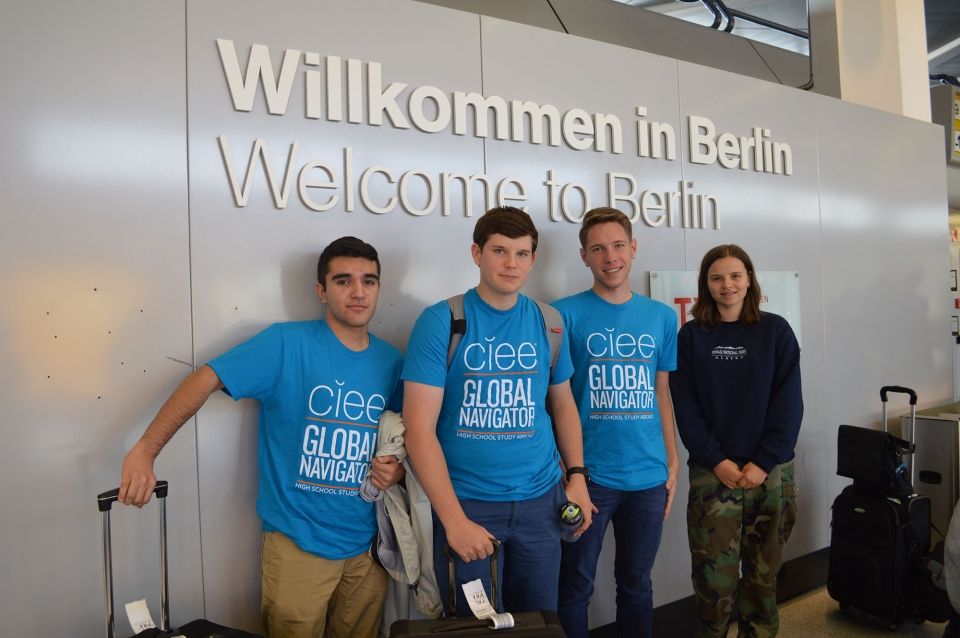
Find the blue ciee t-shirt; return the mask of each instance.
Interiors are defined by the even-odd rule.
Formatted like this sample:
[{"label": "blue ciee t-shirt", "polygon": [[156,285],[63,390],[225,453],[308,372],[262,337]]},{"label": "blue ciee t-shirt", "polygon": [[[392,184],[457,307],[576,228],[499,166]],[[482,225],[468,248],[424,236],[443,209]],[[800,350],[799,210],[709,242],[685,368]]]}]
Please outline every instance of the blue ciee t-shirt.
[{"label": "blue ciee t-shirt", "polygon": [[565,323],[575,371],[571,383],[582,424],[585,465],[589,468],[592,480],[607,487],[622,490],[647,489],[666,482],[668,469],[659,409],[655,391],[655,373],[676,370],[677,321],[675,312],[665,304],[634,293],[629,301],[622,304],[613,304],[603,299],[591,289],[554,302]]},{"label": "blue ciee t-shirt", "polygon": [[540,496],[556,485],[560,477],[559,456],[546,406],[548,385],[565,382],[573,373],[567,345],[562,346],[552,380],[550,376],[550,351],[542,314],[534,301],[521,294],[513,307],[507,310],[496,309],[482,300],[474,288],[464,295],[464,311],[467,327],[448,370],[447,362],[450,337],[451,313],[447,302],[443,301],[426,308],[418,319],[411,334],[402,375],[404,380],[445,388],[436,431],[456,494],[459,498],[499,502],[526,500]]},{"label": "blue ciee t-shirt", "polygon": [[260,402],[259,429],[259,490],[257,509],[265,531],[279,531],[294,541],[304,551],[332,560],[354,557],[368,550],[376,529],[374,506],[359,498],[359,488],[377,448],[378,419],[384,409],[400,410],[401,397],[399,377],[403,361],[399,350],[371,334],[369,346],[363,351],[351,351],[340,342],[324,320],[275,324],[208,363],[234,399],[253,398]]}]

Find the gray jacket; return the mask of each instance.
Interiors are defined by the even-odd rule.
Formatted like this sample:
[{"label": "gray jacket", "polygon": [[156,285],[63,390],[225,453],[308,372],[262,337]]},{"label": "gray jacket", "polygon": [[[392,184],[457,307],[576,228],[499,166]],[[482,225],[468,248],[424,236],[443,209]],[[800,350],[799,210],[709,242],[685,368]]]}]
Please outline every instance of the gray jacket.
[{"label": "gray jacket", "polygon": [[411,468],[403,440],[405,430],[401,415],[385,410],[380,419],[377,456],[392,455],[402,462],[406,471],[405,481],[391,486],[377,496],[376,508],[378,527],[377,556],[390,576],[400,583],[407,585],[414,591],[416,609],[430,619],[442,616],[442,604],[437,584],[433,561],[432,510],[427,496]]}]

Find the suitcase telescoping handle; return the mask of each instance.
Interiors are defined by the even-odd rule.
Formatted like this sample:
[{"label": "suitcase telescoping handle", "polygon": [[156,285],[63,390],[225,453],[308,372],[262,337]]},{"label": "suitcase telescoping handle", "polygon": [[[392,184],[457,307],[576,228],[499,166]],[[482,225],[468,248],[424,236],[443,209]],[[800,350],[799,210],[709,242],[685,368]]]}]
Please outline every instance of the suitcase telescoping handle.
[{"label": "suitcase telescoping handle", "polygon": [[880,391],[881,401],[885,403],[887,402],[887,393],[900,393],[909,395],[910,399],[910,405],[916,406],[917,400],[917,394],[913,389],[901,386],[883,386]]},{"label": "suitcase telescoping handle", "polygon": [[[101,512],[102,522],[103,564],[105,607],[105,638],[114,638],[114,613],[110,513],[112,504],[118,500],[119,487],[97,495],[98,510]],[[166,497],[168,492],[168,481],[161,480],[156,483],[153,491],[157,498],[160,535],[161,605],[161,630],[169,631],[169,617],[167,553]]]},{"label": "suitcase telescoping handle", "polygon": [[[495,538],[490,538],[493,548],[493,552],[489,558],[491,585],[491,604],[496,610],[498,602],[498,558],[501,544],[499,540]],[[454,564],[454,553],[448,545],[444,548],[447,559],[448,573],[449,597],[449,617],[456,617],[456,595],[457,591]]]},{"label": "suitcase telescoping handle", "polygon": [[[910,417],[909,432],[901,432],[901,437],[912,444],[913,449],[916,449],[917,444],[916,435],[916,413],[917,395],[916,391],[910,388],[902,386],[883,386],[880,391],[880,395],[882,404],[882,419],[884,432],[888,432],[887,403],[887,393],[899,393],[909,395],[910,413]],[[910,476],[912,485],[916,484],[916,465],[913,461],[912,455],[909,463],[910,469]]]},{"label": "suitcase telescoping handle", "polygon": [[882,406],[882,419],[884,432],[888,432],[887,405],[887,397],[888,393],[897,393],[909,395],[911,426],[909,436],[905,433],[902,433],[904,438],[910,442],[917,443],[913,439],[914,435],[916,414],[917,394],[913,389],[901,386],[892,386],[883,386],[880,390],[880,394]]}]

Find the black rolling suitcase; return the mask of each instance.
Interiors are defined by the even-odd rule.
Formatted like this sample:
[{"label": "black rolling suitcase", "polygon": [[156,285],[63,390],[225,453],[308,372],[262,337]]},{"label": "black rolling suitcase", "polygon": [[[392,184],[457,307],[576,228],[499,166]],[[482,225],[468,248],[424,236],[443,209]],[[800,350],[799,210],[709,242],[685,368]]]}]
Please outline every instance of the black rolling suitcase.
[{"label": "black rolling suitcase", "polygon": [[[168,489],[168,481],[158,481],[153,491],[157,499],[158,515],[160,532],[161,612],[160,628],[147,629],[136,634],[135,638],[171,638],[177,636],[188,638],[263,638],[247,632],[222,626],[203,619],[198,619],[174,629],[170,627],[169,617],[167,557],[166,500]],[[114,638],[114,613],[110,514],[112,504],[118,500],[119,488],[97,495],[98,508],[102,517],[103,564],[105,605],[105,638]]]},{"label": "black rolling suitcase", "polygon": [[[390,626],[389,638],[425,638],[438,635],[455,637],[460,636],[490,635],[497,636],[521,636],[527,638],[565,638],[558,615],[554,611],[545,610],[534,612],[511,613],[515,624],[511,627],[494,629],[492,620],[488,619],[450,617],[438,619],[410,620],[397,620]],[[497,601],[497,561],[500,549],[499,542],[494,541],[494,553],[490,561],[491,583],[492,589],[491,596],[493,600]],[[449,575],[448,582],[454,583],[452,558],[448,562]],[[455,607],[455,588],[451,585],[450,604]],[[449,558],[450,549],[447,553]]]},{"label": "black rolling suitcase", "polygon": [[832,505],[830,558],[827,583],[829,595],[840,603],[841,609],[853,608],[879,618],[894,628],[906,619],[923,619],[916,607],[914,567],[920,556],[928,554],[930,545],[930,498],[912,494],[912,482],[901,457],[913,451],[913,445],[887,434],[886,404],[888,392],[903,392],[910,395],[911,417],[915,418],[916,393],[910,389],[886,385],[882,390],[884,432],[843,426],[838,434],[838,475],[854,478],[854,484],[844,489]]},{"label": "black rolling suitcase", "polygon": [[908,618],[917,618],[917,612],[913,604],[913,566],[919,555],[926,553],[929,546],[930,501],[928,497],[897,499],[884,496],[855,484],[844,489],[832,505],[832,523],[828,585],[828,592],[844,609],[850,607],[874,616],[895,627]]}]

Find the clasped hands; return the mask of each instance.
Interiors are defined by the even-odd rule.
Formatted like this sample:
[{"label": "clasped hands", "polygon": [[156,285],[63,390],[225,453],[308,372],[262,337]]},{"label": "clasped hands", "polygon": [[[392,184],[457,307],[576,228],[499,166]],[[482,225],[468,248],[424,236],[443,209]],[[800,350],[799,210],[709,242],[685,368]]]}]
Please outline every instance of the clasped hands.
[{"label": "clasped hands", "polygon": [[743,488],[747,489],[756,488],[765,481],[767,474],[763,469],[751,462],[749,462],[741,468],[734,462],[728,459],[726,459],[713,468],[714,473],[720,481],[727,487],[731,489]]}]

